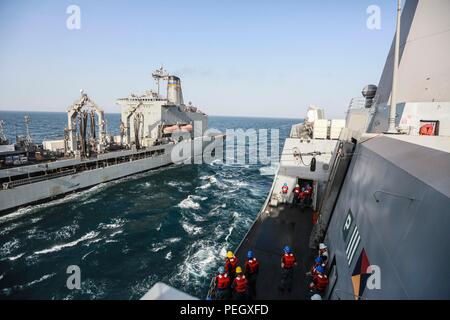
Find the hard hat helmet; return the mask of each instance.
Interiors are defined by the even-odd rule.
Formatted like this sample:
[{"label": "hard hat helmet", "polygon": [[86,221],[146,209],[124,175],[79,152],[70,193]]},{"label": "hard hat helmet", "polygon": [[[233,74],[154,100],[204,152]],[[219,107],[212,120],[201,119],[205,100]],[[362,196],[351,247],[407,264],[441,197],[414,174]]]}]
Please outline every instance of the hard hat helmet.
[{"label": "hard hat helmet", "polygon": [[321,257],[317,257],[316,259],[315,257],[315,263],[320,264],[322,263],[322,258]]},{"label": "hard hat helmet", "polygon": [[327,249],[327,247],[324,243],[320,243],[319,245],[319,249],[322,250]]},{"label": "hard hat helmet", "polygon": [[232,251],[228,251],[227,254],[227,258],[231,258],[230,259],[234,257],[234,255]]},{"label": "hard hat helmet", "polygon": [[299,184],[296,184],[296,188],[299,188]]},{"label": "hard hat helmet", "polygon": [[221,274],[224,274],[225,272],[225,270],[223,266],[221,266],[218,268],[218,272]]},{"label": "hard hat helmet", "polygon": [[242,273],[242,269],[239,265],[236,269],[236,273]]},{"label": "hard hat helmet", "polygon": [[289,184],[285,183],[284,182],[284,186],[287,186]]},{"label": "hard hat helmet", "polygon": [[247,253],[247,257],[248,259],[252,259],[254,255],[252,250],[249,250]]},{"label": "hard hat helmet", "polygon": [[288,254],[292,253],[292,249],[288,246],[285,246],[284,249],[283,249],[286,254]]},{"label": "hard hat helmet", "polygon": [[303,186],[301,190],[304,191],[305,191],[305,188]]},{"label": "hard hat helmet", "polygon": [[324,267],[320,266],[317,266],[316,269],[316,271],[322,274],[326,273],[325,272],[325,271]]},{"label": "hard hat helmet", "polygon": [[311,300],[322,300],[322,297],[318,294],[313,294],[315,295],[311,296]]}]

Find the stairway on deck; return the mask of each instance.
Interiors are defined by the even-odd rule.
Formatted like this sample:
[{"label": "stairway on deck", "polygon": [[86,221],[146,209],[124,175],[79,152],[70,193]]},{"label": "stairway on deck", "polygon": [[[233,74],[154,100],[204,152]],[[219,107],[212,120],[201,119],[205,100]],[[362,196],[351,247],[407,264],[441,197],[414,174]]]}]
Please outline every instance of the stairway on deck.
[{"label": "stairway on deck", "polygon": [[[309,271],[313,263],[316,251],[309,249],[309,239],[313,225],[312,222],[312,210],[306,207],[303,212],[299,206],[291,207],[290,203],[273,208],[269,206],[260,214],[236,253],[239,260],[239,264],[243,267],[248,249],[253,251],[260,264],[260,269],[257,282],[257,295],[256,299],[280,299],[284,300],[293,299],[310,299],[311,294],[307,288],[312,279],[304,274]],[[294,270],[293,286],[291,293],[278,291],[281,274],[281,258],[283,254],[283,249],[285,245],[291,246],[297,259],[298,265]]]}]

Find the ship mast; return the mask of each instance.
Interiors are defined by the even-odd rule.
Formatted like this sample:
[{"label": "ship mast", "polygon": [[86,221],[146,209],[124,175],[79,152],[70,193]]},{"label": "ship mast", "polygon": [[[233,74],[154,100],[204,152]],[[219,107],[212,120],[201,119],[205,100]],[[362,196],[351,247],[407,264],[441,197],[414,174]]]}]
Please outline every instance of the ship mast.
[{"label": "ship mast", "polygon": [[6,135],[4,131],[5,123],[3,120],[0,120],[0,145],[4,145],[8,144],[8,141]]},{"label": "ship mast", "polygon": [[156,70],[152,73],[152,77],[156,80],[157,84],[158,92],[157,90],[158,96],[159,99],[160,91],[160,80],[163,79],[167,79],[168,75],[168,73],[164,70],[162,66],[160,68]]},{"label": "ship mast", "polygon": [[397,0],[397,18],[396,29],[395,44],[394,53],[393,72],[392,81],[391,100],[388,123],[388,128],[387,133],[392,134],[398,133],[395,126],[396,115],[397,93],[397,83],[398,71],[399,59],[400,37],[400,33],[401,11],[401,0]]},{"label": "ship mast", "polygon": [[29,125],[31,122],[31,118],[27,115],[25,115],[24,118],[24,122],[26,131],[26,135],[25,139],[27,146],[31,145],[32,141],[31,134],[30,135]]}]

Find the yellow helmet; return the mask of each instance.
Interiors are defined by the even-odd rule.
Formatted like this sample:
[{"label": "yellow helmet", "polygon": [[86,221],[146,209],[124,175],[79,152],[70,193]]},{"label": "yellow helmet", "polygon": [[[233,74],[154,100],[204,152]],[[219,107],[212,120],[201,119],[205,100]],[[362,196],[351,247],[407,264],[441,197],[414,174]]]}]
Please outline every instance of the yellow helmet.
[{"label": "yellow helmet", "polygon": [[236,273],[242,273],[242,269],[239,265],[236,269]]},{"label": "yellow helmet", "polygon": [[227,254],[227,258],[233,258],[234,256],[233,252],[232,251],[228,251]]}]

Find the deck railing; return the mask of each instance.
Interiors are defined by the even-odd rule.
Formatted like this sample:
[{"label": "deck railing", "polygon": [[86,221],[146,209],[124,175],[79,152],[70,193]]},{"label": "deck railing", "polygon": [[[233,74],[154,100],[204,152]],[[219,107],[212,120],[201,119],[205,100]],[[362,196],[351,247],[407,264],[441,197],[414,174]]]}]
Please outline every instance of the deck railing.
[{"label": "deck railing", "polygon": [[60,172],[49,174],[44,175],[36,177],[31,177],[4,183],[2,185],[3,189],[10,189],[19,186],[27,184],[34,183],[47,180],[74,174],[76,173],[76,169],[68,169],[70,170],[65,170]]}]

